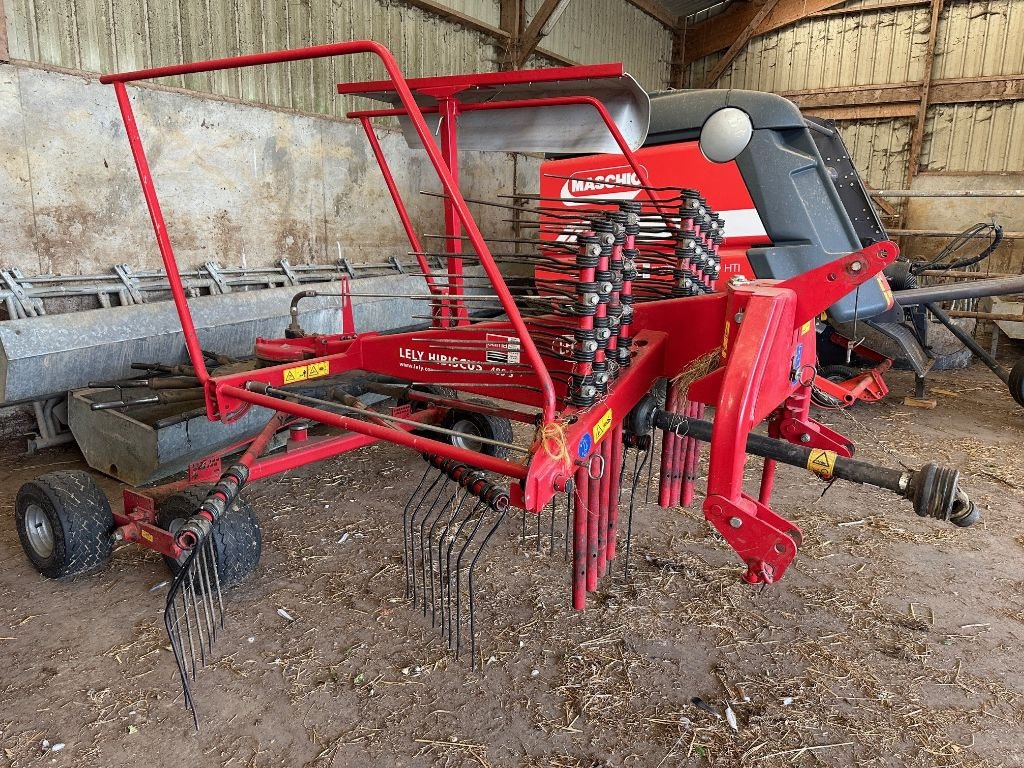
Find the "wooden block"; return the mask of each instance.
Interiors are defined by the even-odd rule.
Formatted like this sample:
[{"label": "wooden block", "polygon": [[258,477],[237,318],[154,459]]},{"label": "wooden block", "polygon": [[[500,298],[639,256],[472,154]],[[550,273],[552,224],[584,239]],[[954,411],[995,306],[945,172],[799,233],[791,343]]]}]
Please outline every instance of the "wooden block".
[{"label": "wooden block", "polygon": [[903,405],[911,407],[926,409],[934,409],[937,405],[937,401],[929,399],[919,399],[911,397],[906,397],[903,401]]}]

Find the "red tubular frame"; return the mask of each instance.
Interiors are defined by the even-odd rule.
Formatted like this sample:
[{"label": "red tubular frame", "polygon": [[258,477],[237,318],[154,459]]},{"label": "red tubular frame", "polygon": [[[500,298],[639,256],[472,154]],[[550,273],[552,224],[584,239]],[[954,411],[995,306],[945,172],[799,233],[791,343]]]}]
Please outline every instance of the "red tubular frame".
[{"label": "red tubular frame", "polygon": [[[283,455],[258,458],[260,440],[245,455],[253,480],[382,440],[444,457],[511,478],[510,504],[538,513],[574,477],[573,605],[580,609],[606,563],[614,558],[622,421],[660,376],[672,379],[712,351],[721,350],[724,364],[689,387],[694,413],[705,403],[716,405],[705,514],[747,564],[747,581],[769,583],[782,575],[800,545],[800,530],[767,508],[773,470],[767,467],[761,502],[742,493],[746,435],[769,415],[782,438],[841,452],[849,447],[842,437],[809,418],[807,368],[814,363],[813,317],[877,273],[899,252],[893,243],[880,243],[789,280],[730,285],[725,293],[635,304],[629,332],[631,358],[603,399],[589,407],[557,410],[558,392],[550,371],[566,374],[572,364],[545,363],[458,187],[456,118],[462,111],[590,105],[597,112],[643,185],[649,180],[600,100],[585,95],[470,104],[456,103],[457,90],[483,84],[566,78],[558,74],[508,73],[413,81],[422,93],[439,99],[439,107],[420,108],[391,53],[375,42],[359,41],[245,56],[103,76],[101,82],[113,84],[191,362],[205,390],[208,418],[228,421],[253,404],[274,410],[276,425],[291,417],[308,419],[352,433],[302,442]],[[403,108],[349,113],[361,121],[423,272],[440,320],[451,321],[451,303],[462,318],[460,258],[450,258],[447,289],[434,282],[399,191],[369,120],[374,116],[407,115],[444,188],[448,252],[458,255],[463,228],[509,320],[472,326],[473,333],[517,336],[525,362],[492,365],[483,349],[475,359],[428,356],[449,338],[447,328],[383,336],[371,333],[256,341],[289,362],[234,375],[212,376],[208,373],[126,87],[131,81],[360,53],[377,55],[391,79],[338,91],[370,93],[384,88],[397,94]],[[413,425],[363,420],[261,393],[260,383],[280,388],[298,363],[314,377],[364,370],[426,383],[440,383],[457,371],[461,388],[540,408],[540,427],[558,423],[571,459],[535,450],[528,464],[507,461],[412,434]],[[679,436],[667,434],[662,491],[673,504],[698,453]],[[126,491],[125,526],[147,534],[153,511],[152,500]],[[441,148],[433,140],[423,114],[440,111],[443,117]],[[588,77],[601,68],[572,69],[572,77]],[[412,415],[412,421],[431,419],[434,408]],[[490,391],[473,385],[497,382],[507,385]],[[672,218],[648,190],[644,190],[667,219]],[[600,456],[602,478],[591,478]],[[672,387],[670,410],[680,397]]]},{"label": "red tubular frame", "polygon": [[[376,55],[381,61],[453,207],[522,344],[522,350],[534,370],[542,393],[544,421],[549,423],[555,419],[556,403],[553,382],[492,256],[453,177],[432,137],[413,95],[392,54],[383,46],[372,41],[353,41],[259,54],[246,55],[103,76],[100,82],[114,85],[132,152],[137,168],[172,294],[185,337],[186,347],[198,378],[204,384],[213,384],[213,390],[207,387],[207,415],[214,421],[227,415],[218,409],[215,401],[222,389],[215,378],[211,379],[206,368],[151,174],[124,83],[142,80],[319,58],[366,53]],[[252,404],[257,402],[244,390],[238,400]]]}]

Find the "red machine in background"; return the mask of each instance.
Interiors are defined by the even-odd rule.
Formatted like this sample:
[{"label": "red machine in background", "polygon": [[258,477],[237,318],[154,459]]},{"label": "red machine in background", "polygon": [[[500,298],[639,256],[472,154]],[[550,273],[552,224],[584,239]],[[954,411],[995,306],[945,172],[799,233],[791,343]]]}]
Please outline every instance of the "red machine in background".
[{"label": "red machine in background", "polygon": [[[769,507],[776,461],[802,466],[820,476],[873,484],[912,500],[916,513],[968,526],[978,518],[954,471],[930,465],[918,471],[887,470],[851,459],[851,443],[808,416],[815,365],[815,317],[868,283],[897,257],[896,245],[884,241],[849,251],[785,280],[751,281],[726,273],[721,214],[697,191],[651,178],[656,152],[633,153],[646,134],[646,103],[619,65],[406,80],[388,50],[367,40],[105,76],[114,87],[182,327],[189,362],[135,387],[190,389],[205,402],[209,420],[229,422],[254,405],[275,412],[260,435],[225,469],[220,454],[195,467],[187,480],[158,488],[125,491],[123,508],[115,511],[80,472],[78,496],[49,491],[68,484],[66,473],[33,480],[18,495],[19,532],[30,558],[46,576],[71,576],[105,560],[115,539],[132,541],[164,554],[176,575],[166,603],[165,619],[189,706],[195,711],[189,681],[223,621],[222,572],[235,584],[256,563],[232,564],[232,549],[220,547],[227,526],[237,526],[243,487],[256,480],[384,440],[423,454],[427,469],[403,514],[407,588],[414,601],[422,599],[457,652],[462,643],[462,581],[466,581],[470,644],[474,643],[474,567],[512,507],[537,516],[562,496],[572,537],[571,603],[579,610],[617,556],[623,505],[632,517],[637,478],[652,454],[655,427],[664,432],[659,483],[664,504],[680,499],[698,440],[712,445],[704,514],[742,558],[748,583],[770,584],[782,577],[801,544],[800,530]],[[428,322],[419,330],[387,334],[356,331],[349,321],[334,334],[308,334],[301,327],[301,291],[292,302],[292,324],[279,339],[255,339],[252,365],[211,367],[196,331],[126,85],[144,79],[351,54],[371,54],[384,64],[388,80],[338,88],[384,101],[387,107],[351,113],[363,126],[423,274]],[[619,151],[632,175],[615,190],[594,189],[557,211],[546,194],[520,210],[573,233],[563,240],[485,239],[457,183],[458,148],[565,151],[565,124],[581,123],[570,142],[582,152]],[[446,227],[442,251],[424,249],[372,126],[373,118],[399,116],[413,144],[425,151],[440,183]],[[743,489],[747,453],[765,457],[758,498]],[[725,227],[746,204],[741,193],[722,189]],[[504,277],[502,267],[527,264],[539,272],[526,282]],[[288,430],[291,438],[284,453],[266,452],[275,433]],[[627,451],[637,452],[631,490],[624,478]],[[370,391],[392,397],[376,408],[360,399]],[[308,391],[308,387],[338,381],[330,397]],[[510,422],[528,425],[528,438],[516,441]],[[665,408],[650,393],[667,380]],[[698,418],[702,406],[714,407],[714,423]],[[766,420],[768,437],[753,433]]]}]

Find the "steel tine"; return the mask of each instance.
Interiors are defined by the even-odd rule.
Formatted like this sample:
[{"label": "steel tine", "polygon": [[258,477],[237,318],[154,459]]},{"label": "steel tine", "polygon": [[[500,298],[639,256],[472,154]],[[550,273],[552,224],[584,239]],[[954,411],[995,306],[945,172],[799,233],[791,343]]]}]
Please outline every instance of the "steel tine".
[{"label": "steel tine", "polygon": [[216,639],[216,630],[217,626],[216,615],[216,608],[213,603],[212,582],[209,576],[208,560],[211,554],[212,534],[199,545],[201,551],[197,559],[199,564],[199,574],[202,591],[204,610],[209,618],[209,638],[211,654],[213,643]]},{"label": "steel tine", "polygon": [[479,516],[476,520],[474,526],[460,550],[456,562],[456,619],[455,623],[456,631],[456,657],[459,658],[461,651],[461,583],[462,561],[472,542],[480,529],[485,518],[488,507],[484,505]]},{"label": "steel tine", "polygon": [[210,546],[210,561],[220,616],[220,628],[224,629],[224,623],[225,613],[222,594],[221,582],[219,576],[219,568],[211,537]]},{"label": "steel tine", "polygon": [[526,518],[527,514],[525,508],[522,511],[522,522],[521,541],[521,545],[525,546],[526,540]]},{"label": "steel tine", "polygon": [[[447,641],[451,648],[452,632],[452,598],[451,575],[451,557],[454,545],[461,535],[467,524],[478,514],[482,514],[486,508],[485,502],[479,500],[469,511],[458,527],[454,534],[450,539],[446,553],[447,582],[448,586],[447,597],[448,620],[447,627]],[[459,573],[457,565],[456,576],[456,588],[458,588]]]},{"label": "steel tine", "polygon": [[630,561],[632,536],[632,527],[638,481],[645,464],[649,464],[651,455],[653,457],[653,444],[646,450],[641,452],[640,449],[636,449],[634,460],[634,474],[631,486],[627,525],[625,552],[623,574],[624,578],[628,578]]},{"label": "steel tine", "polygon": [[[165,626],[181,679],[183,690],[187,684],[187,666],[184,661],[184,649],[179,616],[177,610],[177,594],[165,604]],[[193,676],[194,674],[194,663],[193,665]]]},{"label": "steel tine", "polygon": [[436,477],[421,497],[413,511],[409,521],[407,565],[409,573],[407,581],[411,588],[407,591],[407,596],[412,598],[414,607],[416,603],[416,570],[415,547],[415,534],[416,516],[431,493],[444,477],[443,473],[437,473]]},{"label": "steel tine", "polygon": [[[430,604],[432,626],[436,626],[436,611],[435,606],[443,601],[443,592],[439,592],[435,601],[435,595],[434,540],[434,533],[438,525],[443,518],[447,509],[453,509],[439,539],[443,540],[444,533],[450,525],[452,520],[464,502],[467,492],[461,488],[457,488],[455,492],[441,509],[430,528],[428,536],[428,547],[431,597]],[[438,549],[437,577],[440,585],[440,542]]]},{"label": "steel tine", "polygon": [[[450,484],[451,480],[446,474],[444,477],[445,481],[427,512],[423,517],[420,524],[420,529],[419,548],[421,572],[421,584],[423,615],[426,616],[427,573],[426,575],[427,560],[424,550],[424,542],[426,538],[426,526],[431,516],[435,512],[442,497]],[[441,509],[443,512],[443,505]]]},{"label": "steel tine", "polygon": [[403,510],[403,557],[405,569],[406,581],[406,597],[409,597],[411,577],[412,577],[409,554],[410,539],[409,522],[409,514],[415,499],[417,509],[425,494],[421,497],[420,493],[432,469],[431,465],[428,464],[424,471],[416,488],[410,496],[408,501]]},{"label": "steel tine", "polygon": [[549,542],[549,551],[552,555],[554,551],[555,525],[555,520],[557,505],[555,496],[553,496],[549,504],[551,516],[550,519]]},{"label": "steel tine", "polygon": [[438,539],[437,556],[438,566],[437,566],[439,590],[438,601],[441,617],[440,631],[444,636],[445,628],[445,606],[446,584],[448,587],[448,593],[450,603],[450,588],[449,575],[446,571],[442,550],[446,541],[450,540],[451,529],[466,503],[466,500],[471,496],[467,489],[461,496],[459,503],[448,520]]},{"label": "steel tine", "polygon": [[[417,516],[421,511],[423,516],[419,523],[428,517],[447,484],[447,478],[443,473],[439,473],[421,503],[415,511],[410,523],[410,557],[412,568],[412,594],[413,606],[418,606],[417,575],[418,569],[416,555],[416,531],[421,527],[417,521]],[[428,502],[429,498],[433,498],[433,502]],[[437,494],[433,493],[437,487]]]},{"label": "steel tine", "polygon": [[[192,605],[193,611],[196,621],[196,626],[201,665],[206,666],[206,653],[199,606],[193,578],[194,574],[188,573],[183,589],[188,590]],[[186,563],[186,570],[182,571],[184,575],[190,569],[195,553],[198,549],[194,549],[193,554]]]},{"label": "steel tine", "polygon": [[192,679],[194,680],[196,676],[196,657],[191,618],[188,608],[188,604],[184,594],[181,594],[181,598],[189,642],[190,655],[191,659]]},{"label": "steel tine", "polygon": [[572,481],[570,480],[566,487],[566,493],[564,494],[565,512],[564,549],[564,562],[569,562],[571,521],[572,511],[571,503],[572,495]]},{"label": "steel tine", "polygon": [[213,615],[213,608],[211,600],[210,589],[207,578],[207,569],[206,564],[209,539],[213,534],[209,534],[206,539],[197,545],[198,554],[194,568],[198,576],[204,615],[207,623],[207,637],[208,649],[212,658],[213,644],[216,638],[216,627]]},{"label": "steel tine", "polygon": [[542,512],[538,510],[537,517],[537,543],[536,548],[537,552],[540,552],[542,548],[541,541],[541,524]]},{"label": "steel tine", "polygon": [[506,517],[508,508],[507,507],[499,513],[499,517],[483,539],[477,552],[469,566],[468,573],[468,597],[470,625],[469,629],[471,646],[471,664],[473,670],[477,670],[475,632],[474,580],[474,573],[477,563],[489,541]]}]

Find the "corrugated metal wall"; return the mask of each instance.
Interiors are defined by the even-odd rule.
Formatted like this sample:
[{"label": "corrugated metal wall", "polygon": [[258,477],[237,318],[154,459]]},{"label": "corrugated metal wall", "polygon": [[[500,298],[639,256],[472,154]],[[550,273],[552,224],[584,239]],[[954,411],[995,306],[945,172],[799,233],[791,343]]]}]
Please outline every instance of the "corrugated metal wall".
[{"label": "corrugated metal wall", "polygon": [[[494,70],[497,54],[493,39],[396,2],[372,0],[339,3],[311,2],[307,0],[214,0],[204,3],[151,0],[144,4],[133,0],[6,0],[10,54],[14,58],[91,72],[127,70],[238,54],[365,38],[383,41],[399,58],[406,75],[453,74]],[[193,76],[166,83],[295,110],[342,115],[352,104],[333,95],[333,85],[340,80],[363,80],[384,76],[382,66],[368,55]],[[453,0],[452,7],[483,16],[488,23],[495,22],[495,0]]]},{"label": "corrugated metal wall", "polygon": [[[395,53],[407,76],[444,75],[496,70],[502,51],[492,38],[393,0],[351,0],[331,3],[306,0],[211,0],[205,3],[152,0],[5,0],[11,57],[90,73],[128,70],[238,54],[357,39],[373,39],[384,43]],[[672,36],[657,22],[621,0],[583,0],[572,4],[541,45],[573,60],[590,63],[621,59],[644,85],[654,90],[667,84]],[[383,77],[383,68],[368,55],[201,75],[165,81],[169,84],[301,111],[343,115],[354,103],[333,94],[333,83]],[[499,23],[498,0],[448,0],[446,6],[496,27]],[[530,13],[541,3],[531,0]]]},{"label": "corrugated metal wall", "polygon": [[[623,0],[577,0],[569,5],[553,28],[551,34],[542,40],[541,46],[576,62],[588,64],[621,61],[629,72],[648,90],[659,90],[667,87],[672,51],[672,35],[660,23]],[[542,4],[542,0],[526,0],[527,13],[530,18]]]},{"label": "corrugated metal wall", "polygon": [[[841,15],[829,15],[797,23],[755,38],[724,73],[717,86],[780,92],[923,81],[930,15],[930,7],[923,5]],[[929,109],[921,161],[927,171],[1011,172],[1024,170],[1024,151],[1018,138],[1024,128],[1024,101],[933,106]],[[932,76],[936,79],[1024,74],[1024,0],[950,0],[940,16]],[[912,122],[905,119],[887,120],[845,121],[840,125],[856,163],[873,187],[902,186],[905,177]],[[689,87],[698,87],[722,55],[717,52],[691,64],[687,77]],[[885,0],[863,0],[843,7],[868,8]]]}]

